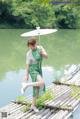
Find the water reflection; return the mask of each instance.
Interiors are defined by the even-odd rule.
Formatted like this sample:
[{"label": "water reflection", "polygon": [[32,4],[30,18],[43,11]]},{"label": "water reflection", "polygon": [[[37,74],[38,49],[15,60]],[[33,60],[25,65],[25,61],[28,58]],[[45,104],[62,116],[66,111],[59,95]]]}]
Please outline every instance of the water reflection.
[{"label": "water reflection", "polygon": [[[0,107],[1,107],[7,104],[12,100],[15,100],[17,96],[20,96],[21,94],[20,90],[21,86],[21,83],[25,74],[26,70],[25,69],[21,69],[18,71],[12,71],[6,72],[3,78],[4,79],[6,80],[1,80],[0,83]],[[44,67],[42,68],[43,72],[43,76],[46,86],[50,85],[54,78],[53,75],[54,77],[54,69],[52,67],[46,66],[48,67]],[[30,95],[32,95],[32,89],[30,86],[26,91],[24,95],[27,97]],[[31,81],[31,77],[29,81],[30,83]]]}]

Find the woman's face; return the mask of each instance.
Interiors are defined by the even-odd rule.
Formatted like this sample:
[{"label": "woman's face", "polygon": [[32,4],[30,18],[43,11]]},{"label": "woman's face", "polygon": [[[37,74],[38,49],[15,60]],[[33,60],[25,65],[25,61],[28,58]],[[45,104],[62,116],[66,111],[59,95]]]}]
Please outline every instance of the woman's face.
[{"label": "woman's face", "polygon": [[35,50],[36,46],[37,45],[29,45],[29,47],[31,50]]}]

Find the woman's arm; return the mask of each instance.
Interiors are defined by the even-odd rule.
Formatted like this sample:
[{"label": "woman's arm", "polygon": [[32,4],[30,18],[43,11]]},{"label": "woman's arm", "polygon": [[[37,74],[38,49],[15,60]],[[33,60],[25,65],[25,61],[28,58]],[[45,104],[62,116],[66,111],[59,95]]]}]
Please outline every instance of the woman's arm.
[{"label": "woman's arm", "polygon": [[25,79],[28,80],[29,78],[29,64],[26,64],[26,74]]},{"label": "woman's arm", "polygon": [[48,55],[44,48],[42,48],[40,52],[40,53],[43,57],[47,59],[48,57]]},{"label": "woman's arm", "polygon": [[29,56],[30,58],[29,53],[29,51],[26,55],[26,72],[25,79],[28,80],[29,78],[29,67],[30,61]]}]

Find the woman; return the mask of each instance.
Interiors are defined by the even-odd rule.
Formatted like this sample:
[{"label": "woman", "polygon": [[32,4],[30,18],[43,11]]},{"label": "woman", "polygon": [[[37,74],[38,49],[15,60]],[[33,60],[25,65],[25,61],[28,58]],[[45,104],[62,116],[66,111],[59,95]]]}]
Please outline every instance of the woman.
[{"label": "woman", "polygon": [[36,112],[37,112],[39,111],[36,106],[36,98],[38,98],[41,94],[42,96],[41,92],[45,92],[45,85],[42,75],[42,70],[41,65],[42,67],[42,61],[43,57],[46,58],[48,58],[48,56],[46,52],[42,46],[37,46],[36,42],[36,38],[33,38],[33,37],[29,39],[27,44],[30,49],[27,53],[26,64],[27,68],[25,69],[27,69],[26,74],[26,80],[30,79],[29,78],[29,73],[32,79],[32,82],[30,83],[23,84],[21,91],[23,94],[25,90],[28,86],[33,86],[33,98],[31,108],[33,110]]}]

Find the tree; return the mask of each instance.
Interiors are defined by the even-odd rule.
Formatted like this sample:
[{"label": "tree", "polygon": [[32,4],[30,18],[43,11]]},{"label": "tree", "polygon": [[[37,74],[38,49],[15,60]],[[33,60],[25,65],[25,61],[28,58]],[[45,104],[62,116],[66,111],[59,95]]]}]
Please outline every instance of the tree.
[{"label": "tree", "polygon": [[56,23],[57,27],[62,28],[76,28],[77,20],[77,15],[75,11],[74,13],[74,8],[73,8],[68,5],[58,5],[55,10]]},{"label": "tree", "polygon": [[[53,4],[49,4],[49,2],[54,1],[64,1],[62,0],[36,0],[38,1],[34,0],[1,0],[0,3],[0,23],[4,23],[5,22],[13,27],[33,28],[37,26],[41,26],[43,28],[51,27],[68,28],[80,28],[80,6],[77,4],[66,4],[58,5],[60,4],[55,5]],[[73,0],[69,0],[67,1],[75,2],[75,0],[71,1]],[[76,0],[76,2],[79,2],[79,0]]]}]

